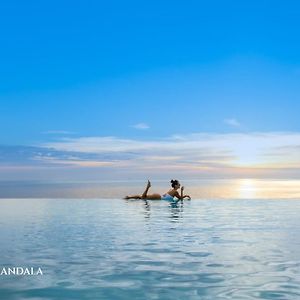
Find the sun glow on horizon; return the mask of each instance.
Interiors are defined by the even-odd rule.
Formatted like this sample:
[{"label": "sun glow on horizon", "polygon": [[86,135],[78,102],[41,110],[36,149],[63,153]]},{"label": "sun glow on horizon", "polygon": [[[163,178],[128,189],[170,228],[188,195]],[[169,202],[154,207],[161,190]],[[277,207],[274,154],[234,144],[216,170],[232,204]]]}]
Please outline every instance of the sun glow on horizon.
[{"label": "sun glow on horizon", "polygon": [[256,183],[256,180],[252,179],[242,179],[238,181],[237,195],[239,195],[239,198],[244,199],[253,199],[257,197],[258,187]]}]

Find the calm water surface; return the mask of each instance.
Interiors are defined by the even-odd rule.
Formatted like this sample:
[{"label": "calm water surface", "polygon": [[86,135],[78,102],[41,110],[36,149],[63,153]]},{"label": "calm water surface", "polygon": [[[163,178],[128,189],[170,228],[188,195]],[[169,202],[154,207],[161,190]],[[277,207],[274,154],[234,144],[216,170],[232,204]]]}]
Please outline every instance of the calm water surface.
[{"label": "calm water surface", "polygon": [[0,199],[0,268],[7,266],[42,267],[44,276],[0,276],[0,299],[20,299],[173,299],[300,299],[300,200],[195,200],[176,206],[164,201],[128,201],[116,199]]}]

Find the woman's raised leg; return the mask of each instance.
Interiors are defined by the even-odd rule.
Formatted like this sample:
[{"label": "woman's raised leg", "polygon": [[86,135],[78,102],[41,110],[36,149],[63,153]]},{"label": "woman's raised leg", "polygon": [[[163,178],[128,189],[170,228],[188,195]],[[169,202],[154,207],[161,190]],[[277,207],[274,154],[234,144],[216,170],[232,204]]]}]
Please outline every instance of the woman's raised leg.
[{"label": "woman's raised leg", "polygon": [[143,198],[141,199],[146,199],[147,198],[147,194],[149,189],[151,186],[151,182],[148,180],[146,188],[141,197]]}]

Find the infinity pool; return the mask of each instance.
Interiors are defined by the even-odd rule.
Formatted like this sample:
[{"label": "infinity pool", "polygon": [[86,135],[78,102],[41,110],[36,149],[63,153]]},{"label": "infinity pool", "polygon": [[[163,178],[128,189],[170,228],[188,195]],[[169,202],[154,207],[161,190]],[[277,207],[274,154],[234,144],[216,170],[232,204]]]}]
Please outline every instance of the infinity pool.
[{"label": "infinity pool", "polygon": [[44,275],[30,276],[18,275],[0,276],[0,299],[71,299],[206,299],[300,299],[300,200],[192,200],[176,206],[164,201],[128,201],[117,199],[0,199],[0,268],[27,267],[41,268]]}]

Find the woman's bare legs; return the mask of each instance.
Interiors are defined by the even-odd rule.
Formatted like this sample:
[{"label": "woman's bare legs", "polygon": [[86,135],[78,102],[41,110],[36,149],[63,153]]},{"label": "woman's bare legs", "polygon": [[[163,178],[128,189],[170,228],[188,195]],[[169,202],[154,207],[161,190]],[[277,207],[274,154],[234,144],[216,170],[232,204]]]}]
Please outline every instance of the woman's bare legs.
[{"label": "woman's bare legs", "polygon": [[159,194],[154,194],[148,195],[148,192],[151,186],[151,183],[148,179],[147,185],[145,189],[145,190],[142,195],[137,195],[127,196],[123,199],[142,199],[155,200],[159,200],[161,199],[161,195]]},{"label": "woman's bare legs", "polygon": [[149,194],[147,194],[150,187],[151,187],[151,183],[148,179],[148,182],[145,190],[143,194],[142,195],[142,199],[155,200],[159,200],[161,199],[161,195],[156,193],[148,195]]},{"label": "woman's bare legs", "polygon": [[123,199],[145,199],[147,198],[147,194],[149,189],[151,186],[151,184],[149,180],[148,179],[147,185],[145,189],[145,190],[142,195],[135,195],[127,196]]},{"label": "woman's bare legs", "polygon": [[151,182],[148,180],[146,188],[141,197],[142,199],[146,199],[147,198],[147,194],[149,189],[151,186]]}]

